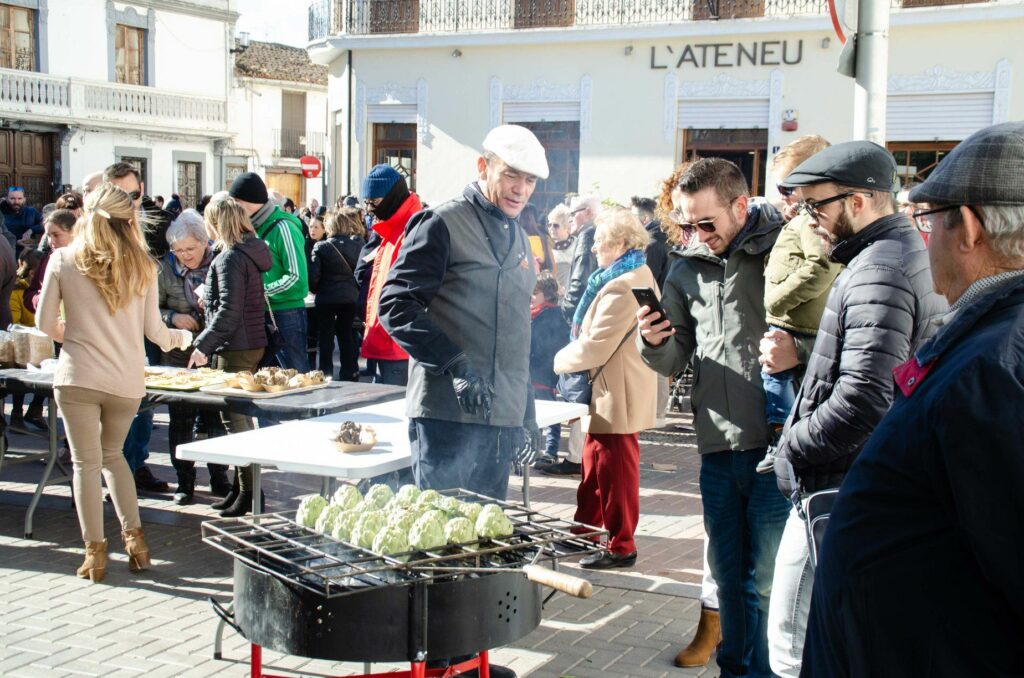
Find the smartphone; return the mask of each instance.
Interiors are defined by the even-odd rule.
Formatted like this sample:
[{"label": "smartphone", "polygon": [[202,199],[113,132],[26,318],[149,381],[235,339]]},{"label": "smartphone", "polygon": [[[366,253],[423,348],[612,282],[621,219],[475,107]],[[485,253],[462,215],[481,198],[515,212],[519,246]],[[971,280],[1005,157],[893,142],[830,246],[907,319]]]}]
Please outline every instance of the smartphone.
[{"label": "smartphone", "polygon": [[633,287],[632,292],[637,301],[640,306],[647,306],[652,313],[659,313],[661,317],[654,321],[657,323],[667,318],[667,317],[654,290],[648,287],[644,288],[638,287]]}]

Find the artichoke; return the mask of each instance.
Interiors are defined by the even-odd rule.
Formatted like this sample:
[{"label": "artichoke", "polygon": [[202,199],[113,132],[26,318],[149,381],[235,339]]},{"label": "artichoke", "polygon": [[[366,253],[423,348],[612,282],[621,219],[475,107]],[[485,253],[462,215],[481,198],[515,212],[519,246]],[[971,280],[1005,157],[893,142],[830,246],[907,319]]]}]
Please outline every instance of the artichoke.
[{"label": "artichoke", "polygon": [[417,512],[409,510],[392,511],[387,518],[387,525],[401,528],[406,534],[410,529],[419,516]]},{"label": "artichoke", "polygon": [[326,534],[331,534],[333,530],[335,520],[339,514],[345,511],[344,507],[334,504],[328,504],[321,512],[316,521],[315,527],[316,531]]},{"label": "artichoke", "polygon": [[435,506],[449,514],[459,514],[459,500],[449,496],[442,496],[435,502]]},{"label": "artichoke", "polygon": [[355,486],[346,483],[338,487],[332,498],[331,504],[342,506],[345,510],[353,508],[363,500],[362,495]]},{"label": "artichoke", "polygon": [[472,522],[468,519],[464,517],[458,517],[450,520],[445,524],[443,532],[445,540],[448,544],[458,544],[477,541],[477,536],[476,531]]},{"label": "artichoke", "polygon": [[445,542],[443,527],[444,523],[436,519],[436,517],[428,513],[419,517],[413,524],[408,536],[408,541],[413,548],[426,550],[444,546]]},{"label": "artichoke", "polygon": [[481,504],[470,502],[459,502],[458,511],[461,515],[465,517],[475,524],[475,522],[479,516],[482,509],[483,508]]},{"label": "artichoke", "polygon": [[407,484],[401,487],[395,496],[395,501],[404,506],[410,506],[415,503],[420,494],[420,490],[415,485]]},{"label": "artichoke", "polygon": [[513,525],[500,506],[493,504],[487,504],[482,509],[476,521],[475,526],[477,533],[484,538],[495,538],[513,535]]},{"label": "artichoke", "polygon": [[433,506],[441,497],[440,493],[435,490],[429,489],[421,492],[416,500],[416,506]]},{"label": "artichoke", "polygon": [[346,542],[351,542],[351,537],[353,528],[357,520],[362,514],[352,509],[343,511],[335,517],[331,534],[334,539]]},{"label": "artichoke", "polygon": [[310,495],[305,497],[300,501],[296,516],[296,522],[307,527],[313,528],[322,510],[327,507],[327,502],[321,495]]},{"label": "artichoke", "polygon": [[[372,547],[372,551],[381,555],[388,555],[402,553],[409,551],[410,547],[406,530],[395,526],[387,526],[380,530],[377,534],[373,541]],[[406,560],[407,556],[401,559]]]},{"label": "artichoke", "polygon": [[364,501],[369,504],[372,504],[375,508],[380,509],[384,508],[392,498],[394,494],[390,487],[384,484],[374,484],[367,492]]},{"label": "artichoke", "polygon": [[378,511],[371,511],[361,514],[356,521],[351,534],[351,542],[361,547],[368,549],[372,547],[374,538],[385,527],[386,521],[384,514]]}]

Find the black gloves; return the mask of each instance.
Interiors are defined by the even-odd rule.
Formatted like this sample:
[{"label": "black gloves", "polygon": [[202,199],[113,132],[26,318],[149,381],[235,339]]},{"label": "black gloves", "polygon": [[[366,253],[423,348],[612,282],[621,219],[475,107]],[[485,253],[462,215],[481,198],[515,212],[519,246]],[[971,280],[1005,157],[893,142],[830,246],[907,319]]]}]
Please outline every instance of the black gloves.
[{"label": "black gloves", "polygon": [[473,367],[467,356],[461,355],[447,370],[451,376],[455,395],[462,410],[468,414],[489,419],[491,414],[493,391],[493,387],[485,381]]}]

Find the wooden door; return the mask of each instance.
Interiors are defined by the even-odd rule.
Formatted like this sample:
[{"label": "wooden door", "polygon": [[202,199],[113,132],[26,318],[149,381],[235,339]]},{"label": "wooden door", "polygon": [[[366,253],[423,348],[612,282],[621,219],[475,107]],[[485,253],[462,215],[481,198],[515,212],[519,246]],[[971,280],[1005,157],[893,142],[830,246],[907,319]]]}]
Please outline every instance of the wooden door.
[{"label": "wooden door", "polygon": [[53,148],[54,148],[53,134],[7,130],[0,130],[0,193],[5,193],[8,186],[19,186],[23,187],[27,203],[41,210],[43,206],[54,200],[53,172],[54,166]]},{"label": "wooden door", "polygon": [[515,0],[515,10],[514,27],[518,29],[527,28],[550,27],[567,27],[575,24],[575,0]]},{"label": "wooden door", "polygon": [[370,0],[370,33],[418,33],[419,21],[419,0]]},{"label": "wooden door", "polygon": [[291,198],[296,206],[304,204],[302,192],[303,186],[302,176],[298,174],[279,172],[268,172],[266,175],[266,181],[268,188],[279,192],[287,198]]},{"label": "wooden door", "polygon": [[732,162],[738,166],[747,180],[751,195],[764,195],[766,178],[767,130],[763,129],[685,129],[682,161],[689,161],[698,158],[718,157]]},{"label": "wooden door", "polygon": [[764,0],[692,0],[692,20],[745,18],[764,17]]}]

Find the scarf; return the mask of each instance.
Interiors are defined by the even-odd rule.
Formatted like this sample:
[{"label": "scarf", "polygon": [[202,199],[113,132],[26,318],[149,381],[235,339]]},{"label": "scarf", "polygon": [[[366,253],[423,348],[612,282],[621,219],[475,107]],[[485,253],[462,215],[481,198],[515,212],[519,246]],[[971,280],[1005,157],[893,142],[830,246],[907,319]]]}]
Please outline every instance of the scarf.
[{"label": "scarf", "polygon": [[535,320],[538,315],[545,310],[549,308],[558,308],[555,304],[545,301],[541,305],[537,306],[531,306],[531,321]]},{"label": "scarf", "polygon": [[622,255],[606,269],[597,269],[589,278],[584,292],[573,316],[571,338],[575,339],[579,336],[583,320],[590,306],[603,286],[612,280],[622,275],[638,268],[646,263],[644,251],[640,249],[631,249]]},{"label": "scarf", "polygon": [[181,279],[186,300],[193,309],[198,309],[198,298],[194,290],[204,283],[210,266],[215,256],[212,248],[207,247],[202,260],[196,268],[188,269],[181,265],[174,253],[168,253],[172,263],[172,269],[177,277]]}]

